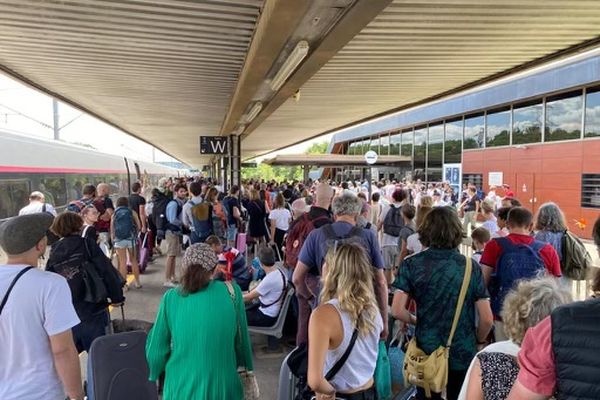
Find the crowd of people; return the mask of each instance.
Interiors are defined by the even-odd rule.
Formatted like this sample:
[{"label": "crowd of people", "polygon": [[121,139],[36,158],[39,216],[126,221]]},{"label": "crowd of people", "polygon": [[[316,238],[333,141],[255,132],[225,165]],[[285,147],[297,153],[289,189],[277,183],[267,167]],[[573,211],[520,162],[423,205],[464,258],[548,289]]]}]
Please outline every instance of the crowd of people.
[{"label": "crowd of people", "polygon": [[[495,399],[600,398],[600,386],[596,380],[600,364],[592,354],[600,348],[599,299],[572,302],[571,281],[591,272],[585,248],[569,230],[558,204],[544,203],[534,215],[520,204],[508,186],[490,188],[487,194],[471,183],[458,190],[447,183],[397,182],[344,182],[318,181],[281,183],[249,180],[226,190],[210,177],[162,178],[156,188],[136,181],[129,196],[111,197],[109,185],[83,185],[82,195],[60,213],[45,204],[43,193],[33,192],[19,215],[0,225],[0,245],[9,260],[0,269],[0,399],[59,399],[84,397],[77,354],[90,350],[91,342],[106,334],[110,321],[108,306],[122,306],[127,290],[144,290],[140,268],[154,258],[165,255],[164,294],[147,341],[146,356],[152,382],[164,375],[163,399],[243,399],[253,370],[253,352],[247,326],[272,327],[281,313],[288,288],[296,290],[289,312],[295,316],[295,345],[306,352],[308,369],[302,385],[318,399],[378,399],[376,373],[381,347],[400,335],[404,337],[405,365],[390,365],[404,370],[407,385],[416,385],[415,399]],[[442,353],[447,371],[441,385],[419,368],[438,369],[434,356]],[[98,294],[90,281],[90,268],[97,273],[106,292]],[[593,228],[593,238],[600,251],[600,218]],[[48,240],[52,243],[42,272],[37,259],[46,255]],[[600,293],[600,277],[597,273],[591,290]],[[240,367],[248,374],[241,380]],[[463,251],[470,243],[473,253]]]}]

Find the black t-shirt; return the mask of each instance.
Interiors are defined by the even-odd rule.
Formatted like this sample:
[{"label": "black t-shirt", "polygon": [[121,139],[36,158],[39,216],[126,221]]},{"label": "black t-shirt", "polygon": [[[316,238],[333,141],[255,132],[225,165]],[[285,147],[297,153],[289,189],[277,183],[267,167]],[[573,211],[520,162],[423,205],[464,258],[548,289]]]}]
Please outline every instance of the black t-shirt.
[{"label": "black t-shirt", "polygon": [[[310,208],[309,215],[310,219],[314,221],[314,226],[317,229],[325,225],[333,222],[332,214],[328,210],[317,206],[313,206]],[[327,217],[328,219],[323,218],[320,217]],[[322,219],[315,221],[318,218]]]},{"label": "black t-shirt", "polygon": [[129,204],[130,208],[138,214],[138,217],[140,214],[140,207],[145,205],[146,201],[144,197],[139,195],[139,194],[134,193],[129,196]]},{"label": "black t-shirt", "polygon": [[235,197],[229,196],[223,200],[223,205],[226,209],[227,211],[227,219],[228,225],[234,225],[238,222],[237,221],[234,217],[233,213],[234,207],[237,207],[241,212],[241,208],[239,200]]}]

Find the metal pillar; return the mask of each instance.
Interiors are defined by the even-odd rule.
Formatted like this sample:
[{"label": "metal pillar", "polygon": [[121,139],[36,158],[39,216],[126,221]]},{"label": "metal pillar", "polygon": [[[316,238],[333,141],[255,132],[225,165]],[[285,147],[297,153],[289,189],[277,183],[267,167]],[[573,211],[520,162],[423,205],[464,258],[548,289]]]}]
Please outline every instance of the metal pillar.
[{"label": "metal pillar", "polygon": [[309,180],[309,176],[310,166],[308,165],[304,165],[303,168],[303,175],[304,183],[306,184]]},{"label": "metal pillar", "polygon": [[53,113],[53,122],[54,140],[60,140],[60,136],[59,117],[59,112],[58,103],[56,99],[52,99]]},{"label": "metal pillar", "polygon": [[224,156],[219,159],[220,173],[219,179],[225,193],[228,193],[229,189],[228,182],[228,172],[227,174],[228,161],[227,157],[224,157]]},{"label": "metal pillar", "polygon": [[235,135],[229,135],[229,146],[230,172],[230,179],[231,185],[236,185],[239,187],[241,184],[241,141],[239,136]]}]

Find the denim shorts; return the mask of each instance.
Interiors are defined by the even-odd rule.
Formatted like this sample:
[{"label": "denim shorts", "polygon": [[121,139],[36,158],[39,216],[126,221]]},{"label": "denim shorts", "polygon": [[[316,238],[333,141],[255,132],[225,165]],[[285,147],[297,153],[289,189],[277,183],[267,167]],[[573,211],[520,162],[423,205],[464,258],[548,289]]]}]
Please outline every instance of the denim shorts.
[{"label": "denim shorts", "polygon": [[227,232],[227,240],[230,241],[234,241],[236,240],[237,230],[237,225],[228,225]]},{"label": "denim shorts", "polygon": [[130,249],[134,248],[135,240],[132,238],[128,239],[116,240],[114,243],[114,248],[117,249]]}]

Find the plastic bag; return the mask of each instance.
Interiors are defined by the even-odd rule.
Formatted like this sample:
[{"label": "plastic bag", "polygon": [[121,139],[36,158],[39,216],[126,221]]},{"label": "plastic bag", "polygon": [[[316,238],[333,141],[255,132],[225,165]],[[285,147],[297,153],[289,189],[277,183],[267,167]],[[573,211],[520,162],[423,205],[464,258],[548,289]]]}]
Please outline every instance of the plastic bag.
[{"label": "plastic bag", "polygon": [[378,357],[374,376],[376,388],[379,400],[389,400],[392,396],[392,384],[390,362],[386,346],[384,341],[380,341],[379,346]]}]

